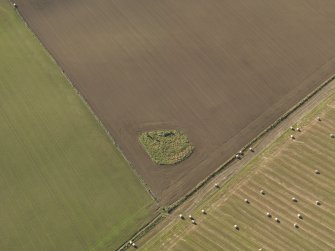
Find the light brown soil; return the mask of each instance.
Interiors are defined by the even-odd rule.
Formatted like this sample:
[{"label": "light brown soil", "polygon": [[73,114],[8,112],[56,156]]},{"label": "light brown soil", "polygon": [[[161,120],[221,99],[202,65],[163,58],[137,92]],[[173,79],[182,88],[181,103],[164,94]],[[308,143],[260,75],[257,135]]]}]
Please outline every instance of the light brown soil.
[{"label": "light brown soil", "polygon": [[[33,30],[51,53],[110,132],[125,155],[163,205],[175,200],[193,187],[283,113],[305,96],[335,71],[335,2],[330,0],[281,0],[255,1],[203,0],[198,1],[182,0],[95,0],[17,0],[19,10]],[[138,142],[138,136],[141,132],[155,129],[180,129],[186,133],[196,148],[194,153],[189,159],[173,167],[158,166],[152,163]]]}]

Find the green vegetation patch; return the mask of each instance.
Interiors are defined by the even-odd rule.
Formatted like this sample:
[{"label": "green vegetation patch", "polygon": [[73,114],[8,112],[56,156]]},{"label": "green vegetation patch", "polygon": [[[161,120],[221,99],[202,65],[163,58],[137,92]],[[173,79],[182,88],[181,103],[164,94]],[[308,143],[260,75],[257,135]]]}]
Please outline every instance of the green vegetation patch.
[{"label": "green vegetation patch", "polygon": [[150,157],[155,163],[163,165],[175,164],[182,161],[191,155],[194,149],[192,145],[189,141],[186,135],[180,131],[176,130],[159,130],[155,131],[145,132],[140,135],[139,140],[147,153],[148,153]]}]

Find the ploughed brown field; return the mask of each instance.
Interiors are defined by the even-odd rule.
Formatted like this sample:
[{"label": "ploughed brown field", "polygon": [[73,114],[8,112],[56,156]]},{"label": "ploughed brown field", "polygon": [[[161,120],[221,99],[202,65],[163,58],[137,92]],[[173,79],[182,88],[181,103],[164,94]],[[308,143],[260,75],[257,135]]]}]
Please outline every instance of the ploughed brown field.
[{"label": "ploughed brown field", "polygon": [[[187,192],[271,123],[335,72],[335,1],[331,0],[233,0],[112,0],[17,0],[19,10],[33,30],[51,53],[109,131],[127,158],[163,205],[171,202]],[[137,141],[141,132],[156,129],[178,129],[185,132],[195,147],[195,151],[186,161],[174,166],[159,166],[153,163]]]}]

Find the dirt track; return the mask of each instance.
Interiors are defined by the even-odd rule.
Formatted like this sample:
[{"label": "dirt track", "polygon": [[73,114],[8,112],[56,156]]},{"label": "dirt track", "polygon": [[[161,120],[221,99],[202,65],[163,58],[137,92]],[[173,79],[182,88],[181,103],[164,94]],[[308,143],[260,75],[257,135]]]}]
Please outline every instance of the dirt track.
[{"label": "dirt track", "polygon": [[[328,0],[265,1],[259,0],[250,1],[206,0],[196,1],[178,0],[115,0],[72,0],[18,0],[19,10],[33,30],[58,62],[110,132],[125,155],[156,196],[165,204],[173,201],[193,187],[268,125],[331,75],[335,70],[335,2]],[[137,138],[142,130],[173,128],[184,130],[196,147],[196,152],[186,161],[173,167],[161,167],[153,164],[138,143]]]}]

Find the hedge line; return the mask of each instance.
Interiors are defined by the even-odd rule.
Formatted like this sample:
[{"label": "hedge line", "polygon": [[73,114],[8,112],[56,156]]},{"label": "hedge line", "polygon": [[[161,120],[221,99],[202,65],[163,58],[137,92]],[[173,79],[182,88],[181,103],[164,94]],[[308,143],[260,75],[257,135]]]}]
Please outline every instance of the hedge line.
[{"label": "hedge line", "polygon": [[[135,243],[158,224],[165,218],[166,218],[166,214],[164,213],[160,213],[159,215],[146,225],[135,234],[131,239]],[[131,247],[131,244],[127,241],[117,250],[120,251],[124,251]]]},{"label": "hedge line", "polygon": [[[314,90],[298,103],[285,113],[278,119],[259,134],[241,149],[244,151],[247,149],[266,134],[267,133],[273,129],[290,115],[304,104],[315,95],[322,89],[327,85],[334,80],[335,80],[335,75],[331,76],[328,80],[324,82],[318,87]],[[165,208],[164,209],[167,213],[171,213],[173,211],[180,205],[201,188],[208,183],[208,182],[222,171],[235,160],[235,157],[232,157],[223,164],[216,170],[202,181],[194,188],[184,196],[177,201]]]},{"label": "hedge line", "polygon": [[[273,123],[264,130],[242,148],[243,152],[266,134],[273,129],[290,115],[294,112],[314,96],[331,82],[335,79],[335,74],[319,86],[298,103],[285,113]],[[200,189],[206,185],[209,181],[220,173],[229,165],[235,160],[235,155],[229,159],[211,174],[202,181],[194,188],[184,196],[175,202],[168,206],[164,208],[164,212],[171,213],[179,206]],[[165,213],[162,213],[147,225],[140,230],[132,239],[134,242],[142,237],[153,228],[161,221],[166,217]],[[127,242],[118,250],[123,251],[130,247],[129,241]]]}]

